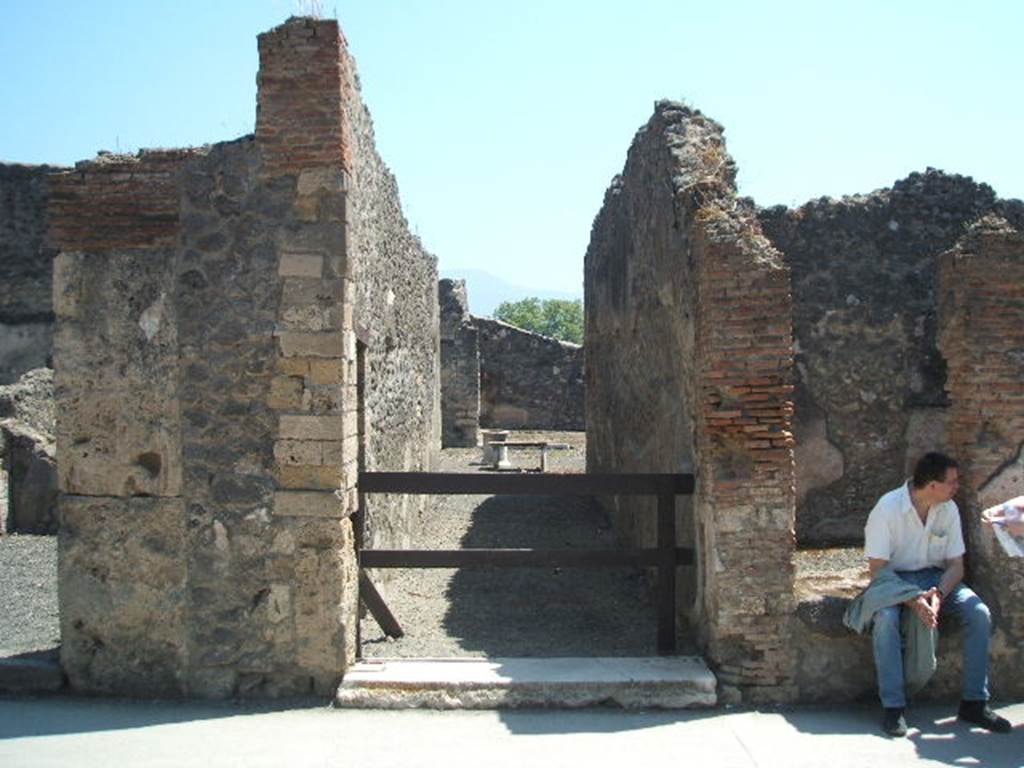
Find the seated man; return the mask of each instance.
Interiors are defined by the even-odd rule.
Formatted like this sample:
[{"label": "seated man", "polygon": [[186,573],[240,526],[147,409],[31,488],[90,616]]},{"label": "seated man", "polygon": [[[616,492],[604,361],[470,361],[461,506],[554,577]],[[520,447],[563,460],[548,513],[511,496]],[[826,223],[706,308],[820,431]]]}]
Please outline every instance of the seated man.
[{"label": "seated man", "polygon": [[900,627],[901,611],[911,610],[926,627],[936,628],[940,612],[956,615],[964,629],[964,668],[959,719],[999,733],[1010,732],[1010,723],[988,708],[988,659],[991,630],[989,609],[971,589],[962,584],[964,544],[957,505],[952,500],[958,486],[958,464],[941,453],[928,453],[917,462],[911,481],[881,497],[870,514],[865,529],[865,550],[872,578],[889,564],[899,578],[920,588],[920,593],[903,603],[879,609],[873,615],[873,647],[880,698],[884,709],[883,730],[892,736],[906,735],[904,673]]}]

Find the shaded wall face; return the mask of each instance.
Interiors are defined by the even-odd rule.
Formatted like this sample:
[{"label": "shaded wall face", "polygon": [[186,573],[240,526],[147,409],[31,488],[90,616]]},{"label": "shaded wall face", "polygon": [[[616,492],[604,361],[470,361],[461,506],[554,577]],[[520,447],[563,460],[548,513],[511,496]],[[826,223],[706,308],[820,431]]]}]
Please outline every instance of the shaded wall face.
[{"label": "shaded wall face", "polygon": [[[751,215],[735,198],[734,167],[725,151],[721,127],[685,106],[662,101],[632,144],[622,176],[614,181],[594,225],[585,267],[588,472],[697,472],[698,482],[692,504],[677,504],[685,537],[694,540],[699,562],[693,572],[681,571],[684,613],[691,611],[696,631],[728,700],[776,700],[792,698],[794,662],[788,642],[793,605],[792,384],[793,351],[788,273]],[[614,504],[626,536],[650,543],[654,521],[639,517],[650,509],[621,500]]]},{"label": "shaded wall face", "polygon": [[[346,122],[350,127],[355,162],[346,217],[353,295],[354,324],[365,343],[365,468],[370,470],[427,471],[434,468],[441,440],[440,348],[437,262],[410,231],[401,208],[397,183],[375,149],[372,118],[360,101],[351,98],[345,102]],[[426,496],[390,496],[377,494],[366,497],[364,543],[371,547],[408,547],[414,542],[415,530]]]},{"label": "shaded wall face", "polygon": [[499,321],[474,317],[473,322],[478,334],[480,362],[480,426],[508,429],[584,430],[584,408],[583,347],[523,330]]},{"label": "shaded wall face", "polygon": [[991,660],[993,692],[1000,696],[1024,695],[1024,682],[1020,675],[1024,629],[1024,561],[1006,556],[990,530],[980,524],[980,510],[1024,494],[1024,279],[1024,235],[1001,219],[987,218],[978,223],[954,248],[942,256],[939,265],[939,344],[948,363],[948,389],[951,402],[950,443],[961,463],[961,505],[968,545],[968,567],[971,584],[985,600],[993,614],[995,630]]},{"label": "shaded wall face", "polygon": [[[695,289],[693,272],[681,267],[688,243],[670,190],[662,181],[673,176],[673,159],[661,144],[660,125],[645,128],[634,142],[623,178],[613,183],[594,226],[585,262],[585,316],[587,472],[689,472],[694,466]],[[615,512],[617,529],[624,538],[648,547],[656,541],[655,501],[623,498],[608,501]],[[685,515],[680,528],[691,538],[692,523]],[[681,499],[677,502],[688,511],[690,501]],[[693,600],[692,573],[687,596]]]},{"label": "shaded wall face", "polygon": [[469,313],[465,281],[442,279],[439,283],[440,325],[440,354],[441,374],[440,379],[442,422],[442,446],[447,447],[475,447],[480,441],[480,355],[478,333]]},{"label": "shaded wall face", "polygon": [[945,362],[936,345],[936,256],[952,245],[970,222],[999,204],[990,188],[965,178],[931,171],[898,182],[893,189],[862,197],[814,201],[792,211],[776,208],[759,212],[764,231],[783,254],[792,274],[794,330],[798,347],[796,408],[797,534],[802,546],[861,542],[867,514],[878,496],[902,483],[918,455],[945,447],[948,416]]},{"label": "shaded wall face", "polygon": [[61,169],[42,166],[0,165],[0,384],[14,383],[24,372],[50,364],[53,328],[51,285],[53,251],[45,245],[46,211],[49,194],[48,174]]}]

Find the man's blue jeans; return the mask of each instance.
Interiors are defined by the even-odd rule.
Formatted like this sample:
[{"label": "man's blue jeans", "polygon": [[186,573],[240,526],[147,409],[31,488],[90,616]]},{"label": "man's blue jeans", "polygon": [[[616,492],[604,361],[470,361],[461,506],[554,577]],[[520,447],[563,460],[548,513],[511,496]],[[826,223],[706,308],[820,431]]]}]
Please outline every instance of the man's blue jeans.
[{"label": "man's blue jeans", "polygon": [[[989,697],[987,681],[991,625],[990,613],[987,607],[972,590],[961,583],[942,602],[939,615],[951,614],[957,618],[964,630],[964,669],[961,699],[987,701]],[[897,605],[878,610],[873,617],[873,648],[880,697],[883,707],[891,708],[906,706],[900,626],[900,612],[911,608]],[[925,590],[938,585],[943,570],[935,566],[920,570],[896,572],[901,578]]]}]

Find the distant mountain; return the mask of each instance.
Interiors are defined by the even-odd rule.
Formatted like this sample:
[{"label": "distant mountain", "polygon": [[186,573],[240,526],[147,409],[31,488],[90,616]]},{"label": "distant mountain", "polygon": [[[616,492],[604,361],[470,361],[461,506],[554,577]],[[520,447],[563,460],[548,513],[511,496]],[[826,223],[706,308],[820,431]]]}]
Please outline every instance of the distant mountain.
[{"label": "distant mountain", "polygon": [[483,270],[467,268],[456,268],[441,270],[441,278],[465,279],[471,313],[477,316],[486,317],[491,316],[499,304],[505,301],[516,301],[530,297],[545,299],[582,299],[582,289],[577,293],[534,288],[513,284]]}]

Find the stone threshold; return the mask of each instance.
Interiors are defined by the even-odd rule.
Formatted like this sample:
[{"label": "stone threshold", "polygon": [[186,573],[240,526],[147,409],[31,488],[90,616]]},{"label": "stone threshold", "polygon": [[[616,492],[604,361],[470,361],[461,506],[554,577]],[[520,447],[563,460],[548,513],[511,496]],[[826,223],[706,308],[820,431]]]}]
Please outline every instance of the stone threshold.
[{"label": "stone threshold", "polygon": [[666,657],[456,658],[387,658],[358,661],[347,671],[334,700],[337,707],[394,709],[413,708],[452,709],[490,709],[524,707],[572,708],[613,704],[625,708],[699,708],[716,706],[716,679],[701,657],[691,656]]}]

